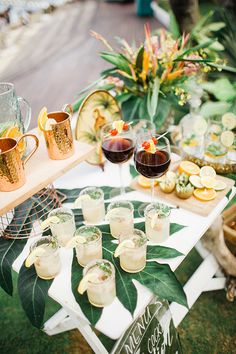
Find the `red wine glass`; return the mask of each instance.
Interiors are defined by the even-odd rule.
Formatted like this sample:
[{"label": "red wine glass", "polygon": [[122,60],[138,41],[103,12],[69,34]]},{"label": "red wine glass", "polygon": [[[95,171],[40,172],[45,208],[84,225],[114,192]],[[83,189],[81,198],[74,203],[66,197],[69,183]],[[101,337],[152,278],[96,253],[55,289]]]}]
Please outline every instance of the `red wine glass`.
[{"label": "red wine glass", "polygon": [[113,123],[108,123],[102,127],[101,133],[102,145],[102,150],[105,156],[110,162],[119,165],[120,182],[120,186],[121,194],[125,193],[122,176],[122,164],[128,161],[132,157],[134,149],[134,138],[132,128],[128,123],[124,123],[123,127],[125,127],[120,131],[114,128]]},{"label": "red wine glass", "polygon": [[142,134],[138,136],[134,152],[134,161],[137,172],[151,180],[151,190],[152,202],[154,202],[154,182],[155,178],[158,178],[165,174],[169,167],[171,159],[170,158],[170,145],[169,141],[166,137],[158,135],[154,135],[153,137],[150,137],[150,134]]}]

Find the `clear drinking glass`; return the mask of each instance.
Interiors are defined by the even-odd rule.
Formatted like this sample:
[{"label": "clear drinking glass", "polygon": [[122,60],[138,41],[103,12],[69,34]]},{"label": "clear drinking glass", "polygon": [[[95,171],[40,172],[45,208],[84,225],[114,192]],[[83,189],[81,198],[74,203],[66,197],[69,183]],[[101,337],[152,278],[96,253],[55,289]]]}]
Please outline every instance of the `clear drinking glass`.
[{"label": "clear drinking glass", "polygon": [[226,159],[226,156],[228,152],[228,148],[223,145],[221,141],[221,135],[224,131],[223,126],[220,120],[216,118],[210,120],[207,131],[205,135],[204,146],[204,153],[206,161],[213,162],[217,162],[224,163]]},{"label": "clear drinking glass", "polygon": [[49,213],[48,217],[56,216],[61,220],[57,223],[50,223],[50,228],[53,236],[57,239],[60,246],[66,246],[66,245],[70,239],[72,239],[76,229],[75,222],[75,220],[73,212],[69,209],[64,207],[60,207],[53,210]]},{"label": "clear drinking glass", "polygon": [[164,241],[169,238],[170,232],[170,215],[171,209],[167,206],[163,204],[157,203],[153,203],[148,205],[145,209],[145,230],[147,238],[152,241],[156,243],[160,243]]},{"label": "clear drinking glass", "polygon": [[[151,182],[151,201],[154,202],[154,179],[160,177],[165,174],[169,167],[171,159],[170,158],[170,152],[171,154],[169,141],[165,136],[154,135],[151,139],[149,134],[142,134],[138,136],[134,153],[134,161],[137,172],[145,177],[150,178]],[[154,147],[154,151],[150,151],[144,146],[146,142],[150,145],[149,141],[155,139],[156,143]]]},{"label": "clear drinking glass", "polygon": [[145,234],[142,230],[134,229],[133,233],[129,237],[128,239],[132,241],[133,245],[126,243],[126,240],[125,240],[121,238],[121,240],[120,245],[123,241],[123,245],[120,256],[120,265],[123,270],[130,273],[134,273],[139,272],[145,268],[146,262],[147,243],[147,239]]},{"label": "clear drinking glass", "polygon": [[83,274],[84,278],[88,274],[95,274],[95,278],[97,278],[92,280],[94,281],[89,281],[87,291],[89,302],[93,305],[97,307],[103,307],[111,304],[116,296],[115,272],[115,269],[112,263],[107,260],[103,259],[99,259],[90,262],[84,269]]},{"label": "clear drinking glass", "polygon": [[128,235],[132,234],[134,227],[134,222],[133,218],[134,208],[131,202],[127,201],[114,201],[109,204],[107,211],[107,218],[109,222],[111,235],[115,238],[119,239],[120,237],[124,237],[125,239],[126,235]]},{"label": "clear drinking glass", "polygon": [[140,119],[134,127],[133,129],[136,135],[149,134],[150,138],[156,133],[156,128],[154,123],[149,120],[144,119]]},{"label": "clear drinking glass", "polygon": [[87,223],[99,223],[104,219],[105,215],[104,195],[103,190],[97,187],[89,187],[82,190],[79,195],[81,202],[82,211],[84,219]]},{"label": "clear drinking glass", "polygon": [[113,123],[108,123],[102,127],[101,133],[102,145],[102,150],[105,156],[111,163],[118,164],[119,168],[120,180],[120,186],[121,194],[124,194],[125,192],[122,176],[122,164],[128,161],[132,157],[134,149],[134,138],[132,129],[130,125],[128,125],[127,129],[122,131],[116,135],[112,135],[111,132],[113,129]]},{"label": "clear drinking glass", "polygon": [[78,228],[75,233],[75,237],[79,236],[85,239],[85,243],[77,243],[76,248],[76,252],[78,263],[83,267],[93,260],[102,258],[102,234],[100,230],[96,227],[94,226],[83,226],[79,228]]},{"label": "clear drinking glass", "polygon": [[37,241],[31,246],[30,251],[33,252],[36,248],[40,248],[44,251],[42,255],[38,256],[34,264],[37,275],[42,279],[48,280],[51,279],[55,278],[59,273],[61,268],[61,263],[59,253],[59,247],[57,243],[53,237],[42,237],[41,239]]}]

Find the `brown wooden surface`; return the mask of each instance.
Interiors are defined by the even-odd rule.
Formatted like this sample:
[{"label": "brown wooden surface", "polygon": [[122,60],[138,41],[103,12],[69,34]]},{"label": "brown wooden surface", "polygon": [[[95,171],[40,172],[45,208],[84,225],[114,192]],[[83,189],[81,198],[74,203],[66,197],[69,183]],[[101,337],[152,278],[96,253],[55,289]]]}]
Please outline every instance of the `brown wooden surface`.
[{"label": "brown wooden surface", "polygon": [[[174,192],[169,194],[162,192],[159,186],[155,186],[155,196],[164,202],[166,202],[172,205],[177,206],[203,216],[210,214],[217,205],[225,196],[234,185],[234,180],[221,176],[217,175],[217,179],[225,182],[228,186],[222,191],[218,191],[215,199],[210,201],[201,201],[192,196],[189,198],[184,200],[177,197]],[[147,189],[140,186],[137,181],[136,177],[131,184],[131,188],[138,190],[150,195],[150,189]]]},{"label": "brown wooden surface", "polygon": [[6,68],[1,76],[1,80],[13,82],[16,86],[17,94],[27,99],[32,107],[32,120],[31,127],[36,127],[36,120],[39,110],[45,105],[49,111],[59,110],[64,103],[74,101],[78,92],[90,83],[99,78],[99,73],[108,66],[99,56],[99,51],[107,49],[102,44],[90,36],[89,31],[92,29],[102,34],[115,45],[115,36],[123,37],[130,41],[135,40],[140,41],[144,39],[144,32],[143,27],[145,22],[150,22],[152,29],[158,28],[158,22],[153,18],[138,18],[135,13],[135,3],[124,4],[112,3],[96,0],[87,1],[78,1],[58,8],[55,12],[41,20],[42,27],[27,39],[23,40],[24,34],[23,30],[17,45],[21,46],[21,50]]},{"label": "brown wooden surface", "polygon": [[57,178],[61,176],[70,169],[74,167],[81,162],[85,160],[94,148],[90,145],[74,141],[75,145],[75,152],[73,156],[65,160],[50,160],[47,154],[44,138],[42,135],[38,136],[37,130],[35,129],[29,132],[35,134],[39,137],[40,143],[39,148],[34,155],[25,166],[26,180],[27,178],[26,184],[18,190],[10,192],[0,192],[0,215],[4,215],[8,211],[20,204],[37,192],[56,180]]}]

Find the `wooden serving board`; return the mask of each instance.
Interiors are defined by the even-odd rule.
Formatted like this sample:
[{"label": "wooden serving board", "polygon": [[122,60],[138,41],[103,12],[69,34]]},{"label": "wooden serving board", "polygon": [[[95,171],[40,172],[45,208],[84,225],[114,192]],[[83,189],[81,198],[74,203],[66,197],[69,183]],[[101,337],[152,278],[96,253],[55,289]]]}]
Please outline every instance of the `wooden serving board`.
[{"label": "wooden serving board", "polygon": [[[209,215],[217,205],[226,195],[231,189],[234,185],[234,180],[221,176],[217,175],[217,179],[225,182],[227,186],[223,191],[218,191],[215,199],[210,201],[201,201],[192,196],[189,198],[184,200],[177,197],[174,192],[169,194],[165,193],[161,190],[159,186],[155,186],[155,196],[159,199],[172,205],[177,206],[203,216]],[[150,195],[150,189],[144,188],[139,185],[137,181],[137,176],[132,182],[130,186],[132,188],[140,191]]]},{"label": "wooden serving board", "polygon": [[38,136],[40,143],[37,151],[25,166],[26,180],[25,185],[17,190],[10,192],[0,192],[0,216],[4,214],[29,198],[36,193],[47,186],[75,166],[86,159],[94,149],[93,146],[74,140],[75,152],[70,158],[63,160],[53,160],[49,158],[46,150],[46,146],[43,135],[39,135],[37,129],[35,129],[29,132]]}]

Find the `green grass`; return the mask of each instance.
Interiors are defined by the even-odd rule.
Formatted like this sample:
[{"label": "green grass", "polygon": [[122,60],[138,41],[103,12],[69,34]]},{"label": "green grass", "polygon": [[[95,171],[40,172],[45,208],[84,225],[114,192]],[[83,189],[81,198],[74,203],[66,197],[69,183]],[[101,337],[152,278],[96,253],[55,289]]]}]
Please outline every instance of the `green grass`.
[{"label": "green grass", "polygon": [[[184,320],[178,328],[183,348],[183,352],[189,354],[231,354],[235,353],[236,343],[236,318],[235,314],[236,308],[236,304],[227,302],[224,290],[220,291],[203,293]],[[17,294],[12,297],[7,296],[0,288],[1,321],[0,322],[0,346],[2,354],[73,354],[87,354],[92,353],[79,334],[75,330],[50,337],[38,330],[32,327],[25,315],[21,307]],[[178,279],[184,284],[200,263],[201,259],[194,249],[185,260],[177,272]],[[55,302],[49,301],[47,305],[46,318],[48,318],[60,308]],[[16,288],[16,276],[14,273],[14,283]]]}]

